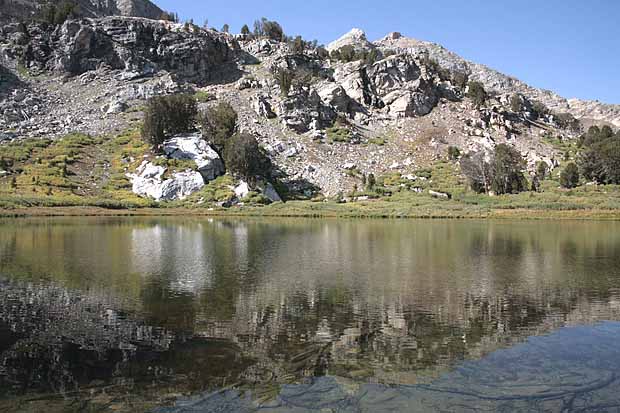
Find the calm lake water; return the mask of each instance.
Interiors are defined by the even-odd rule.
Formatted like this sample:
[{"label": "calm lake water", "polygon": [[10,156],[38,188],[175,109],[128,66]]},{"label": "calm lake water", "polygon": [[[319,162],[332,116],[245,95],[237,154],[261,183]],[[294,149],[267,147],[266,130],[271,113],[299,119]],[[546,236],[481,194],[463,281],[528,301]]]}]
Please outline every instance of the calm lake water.
[{"label": "calm lake water", "polygon": [[620,411],[620,223],[607,222],[531,222],[157,219],[74,218],[0,221],[0,411],[226,412],[387,411]]}]

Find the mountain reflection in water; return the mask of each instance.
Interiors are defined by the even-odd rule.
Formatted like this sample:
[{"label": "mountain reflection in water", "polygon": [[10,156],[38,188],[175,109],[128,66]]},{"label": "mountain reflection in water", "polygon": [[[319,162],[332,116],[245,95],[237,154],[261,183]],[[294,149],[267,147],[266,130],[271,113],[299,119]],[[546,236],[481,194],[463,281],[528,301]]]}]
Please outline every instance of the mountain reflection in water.
[{"label": "mountain reflection in water", "polygon": [[545,222],[367,221],[143,219],[61,219],[0,221],[0,411],[72,411],[113,408],[117,411],[148,411],[189,395],[208,394],[189,403],[210,412],[223,402],[251,411],[261,406],[276,409],[343,406],[344,411],[377,410],[378,405],[395,410],[453,409],[457,406],[495,409],[577,409],[604,401],[614,407],[615,376],[609,375],[620,358],[610,344],[619,327],[612,323],[554,331],[559,328],[620,319],[620,225],[613,223]]},{"label": "mountain reflection in water", "polygon": [[[298,413],[318,411],[361,412],[498,411],[546,411],[561,412],[584,411],[618,411],[620,407],[620,348],[617,344],[620,340],[620,323],[607,322],[596,326],[565,328],[547,336],[530,338],[527,342],[506,350],[499,350],[477,361],[466,362],[429,384],[409,385],[360,384],[332,377],[314,378],[302,384],[283,385],[275,399],[259,406],[252,397],[234,390],[222,391],[178,402],[176,407],[156,409],[157,413],[224,412],[294,412]],[[592,348],[596,348],[596,357],[592,357]]]}]

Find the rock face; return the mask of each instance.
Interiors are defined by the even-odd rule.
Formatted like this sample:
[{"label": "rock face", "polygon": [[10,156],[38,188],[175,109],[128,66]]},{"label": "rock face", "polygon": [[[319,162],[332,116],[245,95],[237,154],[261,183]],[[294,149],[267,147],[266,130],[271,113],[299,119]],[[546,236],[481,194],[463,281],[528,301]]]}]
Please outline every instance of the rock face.
[{"label": "rock face", "polygon": [[178,135],[164,142],[163,149],[167,159],[186,160],[195,162],[198,171],[190,170],[174,173],[167,179],[163,178],[167,170],[165,167],[159,166],[145,160],[138,168],[135,173],[126,175],[131,179],[133,192],[140,196],[151,198],[158,201],[181,200],[204,187],[205,183],[210,181],[224,173],[224,165],[218,154],[198,135]]},{"label": "rock face", "polygon": [[436,61],[443,67],[450,70],[454,70],[469,74],[470,79],[482,82],[487,90],[508,94],[520,93],[532,100],[538,100],[554,111],[561,112],[567,112],[579,118],[610,122],[620,128],[620,105],[607,104],[596,101],[587,101],[576,99],[566,99],[550,91],[534,88],[515,78],[501,73],[486,66],[471,62],[435,43],[423,41],[402,36],[398,33],[391,33],[372,44],[381,51],[391,51],[400,54],[417,54],[424,53]]},{"label": "rock face", "polygon": [[200,135],[180,135],[166,141],[163,145],[164,152],[169,159],[188,160],[193,160],[196,164],[198,170],[206,182],[213,180],[219,176],[224,174],[225,170],[224,165],[220,157],[207,143]]},{"label": "rock face", "polygon": [[324,104],[316,90],[304,90],[297,91],[281,101],[278,112],[284,125],[293,130],[302,133],[312,130],[321,129],[332,125],[336,117],[335,110]]},{"label": "rock face", "polygon": [[429,113],[437,104],[441,96],[439,81],[433,75],[424,71],[414,56],[403,55],[392,56],[368,66],[360,62],[352,62],[337,68],[334,74],[335,84],[329,84],[321,88],[320,94],[333,106],[339,110],[346,108],[362,107],[382,109],[393,118],[423,116]]},{"label": "rock face", "polygon": [[[151,19],[160,19],[164,14],[163,10],[148,0],[75,0],[77,6],[78,14],[82,17],[128,16],[129,17],[141,17]],[[0,21],[5,23],[13,20],[24,19],[31,17],[38,12],[45,2],[34,0],[0,0]]]},{"label": "rock face", "polygon": [[181,25],[168,22],[126,17],[108,17],[100,19],[69,20],[53,32],[46,31],[45,27],[35,24],[20,28],[21,32],[14,33],[14,26],[6,26],[0,34],[0,39],[10,43],[4,52],[10,58],[22,61],[29,68],[76,75],[97,69],[102,66],[124,70],[129,78],[151,74],[159,70],[167,70],[180,78],[198,83],[203,83],[211,79],[214,72],[224,64],[234,59],[234,45],[225,35],[203,30],[186,29]]},{"label": "rock face", "polygon": [[127,174],[132,183],[132,191],[140,196],[147,197],[159,201],[181,200],[204,187],[204,182],[202,176],[199,172],[189,171],[175,173],[169,178],[164,180],[163,176],[167,169],[144,160],[137,170],[135,174]]}]

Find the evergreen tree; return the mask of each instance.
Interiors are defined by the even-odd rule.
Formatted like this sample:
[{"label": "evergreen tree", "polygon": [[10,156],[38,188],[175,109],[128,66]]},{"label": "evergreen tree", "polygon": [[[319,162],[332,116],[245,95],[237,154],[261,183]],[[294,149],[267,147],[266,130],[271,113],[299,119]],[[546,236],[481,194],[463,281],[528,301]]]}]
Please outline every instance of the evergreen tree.
[{"label": "evergreen tree", "polygon": [[560,175],[560,185],[565,188],[574,188],[578,186],[580,177],[578,168],[576,164],[570,161],[566,166]]}]

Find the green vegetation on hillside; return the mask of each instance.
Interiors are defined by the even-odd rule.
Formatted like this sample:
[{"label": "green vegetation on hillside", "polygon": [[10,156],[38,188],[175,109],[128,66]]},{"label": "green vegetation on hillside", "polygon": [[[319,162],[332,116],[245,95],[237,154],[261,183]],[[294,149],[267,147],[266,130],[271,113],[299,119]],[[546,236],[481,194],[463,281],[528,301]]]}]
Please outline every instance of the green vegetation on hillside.
[{"label": "green vegetation on hillside", "polygon": [[[138,130],[130,130],[116,137],[95,138],[75,133],[58,140],[28,140],[0,145],[0,168],[7,171],[8,175],[0,177],[0,207],[5,215],[28,213],[26,207],[83,207],[72,213],[102,213],[88,208],[97,207],[116,210],[121,214],[128,208],[139,214],[227,214],[283,216],[398,217],[465,217],[476,218],[495,217],[620,218],[620,185],[579,185],[570,189],[563,189],[560,184],[561,172],[571,168],[568,164],[550,174],[545,165],[539,165],[535,176],[537,184],[533,185],[534,177],[518,176],[521,193],[509,193],[492,196],[471,189],[469,180],[461,174],[460,165],[455,161],[437,161],[431,167],[416,170],[413,177],[404,177],[397,173],[376,176],[354,172],[350,175],[359,181],[356,191],[329,200],[319,197],[311,201],[294,201],[263,206],[264,200],[257,194],[252,193],[243,201],[244,205],[227,209],[216,206],[231,198],[234,181],[230,175],[223,176],[207,184],[204,188],[183,201],[157,203],[138,197],[131,192],[131,186],[126,174],[134,171],[145,158],[157,163],[165,162],[166,167],[180,170],[189,166],[155,157]],[[450,200],[433,197],[429,190],[450,195]],[[524,190],[535,185],[538,192]],[[46,209],[44,214],[56,214],[52,210]],[[349,196],[349,202],[342,203]]]}]

